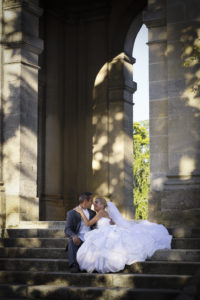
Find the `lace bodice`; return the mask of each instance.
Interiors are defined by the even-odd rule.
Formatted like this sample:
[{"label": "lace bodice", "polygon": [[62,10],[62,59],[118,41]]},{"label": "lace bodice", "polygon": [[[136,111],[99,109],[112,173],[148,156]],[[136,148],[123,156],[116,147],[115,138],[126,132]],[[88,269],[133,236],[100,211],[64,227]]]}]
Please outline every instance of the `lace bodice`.
[{"label": "lace bodice", "polygon": [[100,218],[97,222],[97,227],[98,229],[103,227],[106,226],[110,225],[110,219],[104,217]]}]

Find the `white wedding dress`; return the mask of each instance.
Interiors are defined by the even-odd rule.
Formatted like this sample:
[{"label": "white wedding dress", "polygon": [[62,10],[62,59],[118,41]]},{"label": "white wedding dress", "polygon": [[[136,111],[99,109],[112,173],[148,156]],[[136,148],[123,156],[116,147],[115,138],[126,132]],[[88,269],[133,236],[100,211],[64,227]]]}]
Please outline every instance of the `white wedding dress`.
[{"label": "white wedding dress", "polygon": [[152,256],[155,251],[159,249],[169,249],[171,244],[172,237],[164,226],[160,224],[156,224],[145,220],[143,221],[129,221],[123,218],[116,207],[112,202],[108,202],[108,211],[109,215],[117,225],[111,225],[109,219],[104,217],[98,220],[96,229],[90,231],[85,234],[85,241],[79,249],[77,253],[77,259],[80,269],[88,272],[92,272],[95,270],[100,273],[117,272],[124,269],[125,265],[129,265],[135,262],[143,261]]}]

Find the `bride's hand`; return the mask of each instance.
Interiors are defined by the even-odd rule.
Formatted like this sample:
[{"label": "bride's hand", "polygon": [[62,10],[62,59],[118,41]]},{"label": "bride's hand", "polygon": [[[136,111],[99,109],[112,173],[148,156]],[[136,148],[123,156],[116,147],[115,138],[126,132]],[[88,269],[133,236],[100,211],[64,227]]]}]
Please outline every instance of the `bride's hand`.
[{"label": "bride's hand", "polygon": [[79,206],[75,207],[74,209],[76,212],[81,213],[82,212],[82,208]]},{"label": "bride's hand", "polygon": [[104,210],[100,210],[98,213],[98,214],[100,218],[104,216]]}]

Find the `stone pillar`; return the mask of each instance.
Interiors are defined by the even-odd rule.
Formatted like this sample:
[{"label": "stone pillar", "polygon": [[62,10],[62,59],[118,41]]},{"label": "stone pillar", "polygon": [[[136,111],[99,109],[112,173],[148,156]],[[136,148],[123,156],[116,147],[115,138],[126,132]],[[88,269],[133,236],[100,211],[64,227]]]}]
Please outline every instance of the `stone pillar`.
[{"label": "stone pillar", "polygon": [[199,79],[199,64],[191,68],[185,68],[183,65],[184,60],[190,55],[192,47],[197,43],[200,37],[199,24],[199,19],[200,3],[194,0],[189,2],[185,0],[181,1],[167,1],[167,20],[168,36],[167,38],[168,78],[168,151],[169,171],[167,175],[167,180],[165,184],[166,195],[162,200],[162,209],[168,213],[170,212],[174,218],[181,219],[183,223],[191,225],[200,225],[199,219],[200,215],[200,138],[199,132],[200,124],[200,91],[194,92],[193,87]]},{"label": "stone pillar", "polygon": [[3,51],[3,111],[4,115],[3,124],[3,175],[5,184],[6,198],[6,226],[13,226],[19,223],[20,220],[38,220],[39,212],[39,204],[37,196],[37,150],[38,100],[38,57],[43,47],[43,43],[38,37],[39,17],[42,12],[38,5],[38,1],[32,1],[20,0],[16,1],[6,0],[3,3],[3,42],[4,46]]},{"label": "stone pillar", "polygon": [[124,53],[121,53],[110,62],[109,67],[109,146],[109,192],[121,211],[126,218],[133,218],[134,214],[133,199],[133,93],[136,89],[136,85],[132,80],[132,74],[133,64],[136,60]]},{"label": "stone pillar", "polygon": [[[123,214],[127,217],[133,217],[134,213],[133,202],[133,151],[133,134],[132,99],[132,95],[135,89],[135,86],[132,80],[125,80],[125,78],[132,78],[132,65],[134,60],[126,55],[125,53],[121,53],[104,66],[99,73],[96,79],[94,92],[96,103],[93,118],[93,123],[95,130],[93,148],[93,166],[94,178],[96,189],[96,193],[105,196],[109,196],[117,205]],[[104,82],[103,86],[100,82]]]},{"label": "stone pillar", "polygon": [[[1,125],[0,136],[0,229],[1,227],[4,228],[5,226],[5,191],[3,179],[2,164],[2,127]],[[3,116],[2,111],[2,95],[3,83],[2,79],[3,77],[2,62],[2,58],[3,50],[2,43],[0,43],[0,66],[1,64],[0,71],[0,123],[2,126],[2,120]],[[0,3],[0,25],[1,23],[0,30],[0,40],[2,40],[2,32],[3,24],[2,20],[3,10],[3,1],[1,0]]]},{"label": "stone pillar", "polygon": [[167,77],[167,59],[166,55],[167,45],[167,38],[166,15],[165,1],[159,1],[149,1],[148,11],[144,12],[143,17],[144,22],[148,28],[149,42],[148,40],[149,50],[149,87],[150,129],[150,186],[151,190],[149,202],[149,218],[151,219],[160,208],[160,194],[163,190],[168,170],[168,108],[167,85],[168,84]]},{"label": "stone pillar", "polygon": [[192,88],[198,78],[198,66],[194,66],[193,69],[187,69],[183,67],[184,60],[191,51],[192,48],[199,38],[198,15],[200,4],[195,1],[160,1],[149,0],[148,12],[144,15],[144,19],[149,28],[150,64],[150,145],[151,167],[151,189],[149,205],[149,214],[150,220],[161,222],[169,226],[180,225],[196,226],[200,224],[199,219],[200,170],[199,135],[200,120],[199,116],[200,104],[199,92],[193,93]]}]

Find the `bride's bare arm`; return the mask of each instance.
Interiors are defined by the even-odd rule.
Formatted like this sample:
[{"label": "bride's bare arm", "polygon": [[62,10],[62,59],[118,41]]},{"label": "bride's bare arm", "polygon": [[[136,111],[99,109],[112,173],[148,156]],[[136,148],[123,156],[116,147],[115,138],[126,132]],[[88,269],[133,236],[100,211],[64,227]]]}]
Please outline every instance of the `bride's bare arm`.
[{"label": "bride's bare arm", "polygon": [[115,225],[115,223],[112,219],[112,217],[111,219],[107,211],[105,211],[105,216],[110,219],[110,223],[111,225]]},{"label": "bride's bare arm", "polygon": [[103,215],[103,213],[104,212],[100,211],[90,220],[87,219],[84,213],[80,207],[76,207],[75,210],[79,213],[80,213],[83,220],[86,226],[89,227],[96,223]]}]

